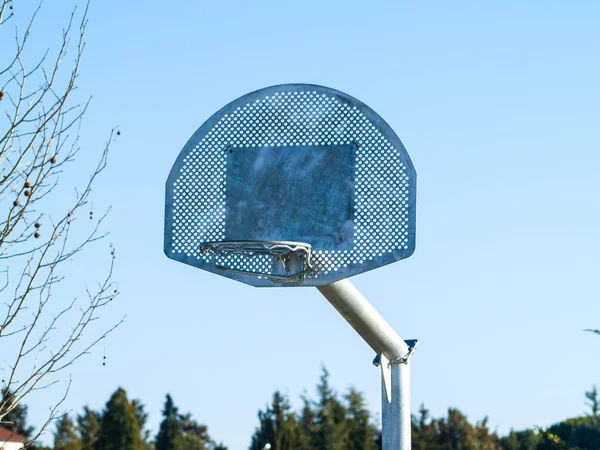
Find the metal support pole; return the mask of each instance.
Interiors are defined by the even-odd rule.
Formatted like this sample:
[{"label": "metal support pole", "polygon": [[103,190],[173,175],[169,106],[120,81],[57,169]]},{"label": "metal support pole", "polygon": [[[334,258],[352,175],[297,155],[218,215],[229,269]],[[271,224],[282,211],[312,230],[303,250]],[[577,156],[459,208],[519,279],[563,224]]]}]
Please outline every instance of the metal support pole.
[{"label": "metal support pole", "polygon": [[412,340],[410,348],[368,301],[347,278],[318,288],[321,293],[379,356],[377,359],[382,368],[382,418],[383,450],[411,450],[410,378],[409,367],[410,356],[416,342]]},{"label": "metal support pole", "polygon": [[403,364],[395,364],[391,365],[391,390],[392,394],[391,403],[387,401],[384,382],[382,379],[382,447],[384,450],[393,449],[411,450],[411,420],[410,397],[410,372],[409,361]]}]

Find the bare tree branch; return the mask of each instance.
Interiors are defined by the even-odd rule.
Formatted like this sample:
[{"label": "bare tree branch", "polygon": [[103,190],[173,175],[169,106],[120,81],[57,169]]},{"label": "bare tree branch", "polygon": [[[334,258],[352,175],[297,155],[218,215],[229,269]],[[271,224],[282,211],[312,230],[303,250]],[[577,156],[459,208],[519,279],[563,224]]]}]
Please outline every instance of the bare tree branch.
[{"label": "bare tree branch", "polygon": [[[113,128],[106,143],[100,150],[97,164],[81,189],[75,191],[71,201],[62,193],[63,187],[61,176],[68,171],[80,151],[79,136],[80,125],[89,103],[72,104],[71,97],[76,87],[85,44],[88,4],[80,15],[74,9],[55,51],[48,49],[39,58],[29,54],[28,49],[41,8],[41,3],[31,14],[22,35],[16,28],[13,52],[4,52],[11,46],[7,42],[0,57],[0,112],[4,119],[0,121],[0,259],[10,265],[1,269],[0,297],[0,370],[3,375],[0,403],[0,421],[27,397],[31,392],[54,385],[64,376],[60,374],[86,354],[120,324],[122,320],[101,332],[89,329],[99,317],[102,310],[118,296],[118,289],[112,279],[116,252],[111,244],[106,273],[94,288],[86,287],[80,297],[74,297],[67,301],[63,290],[57,288],[70,279],[68,264],[90,245],[106,236],[103,226],[108,210],[95,219],[90,232],[82,230],[80,221],[83,207],[89,204],[93,185],[106,167],[111,146],[119,132]],[[13,0],[0,0],[0,29],[14,17]],[[33,438],[32,443],[60,413],[59,409],[68,392],[68,386],[63,397],[50,408],[48,420]],[[72,49],[75,55],[70,67],[65,68],[66,56]],[[27,67],[25,61],[34,61],[33,66]]]}]

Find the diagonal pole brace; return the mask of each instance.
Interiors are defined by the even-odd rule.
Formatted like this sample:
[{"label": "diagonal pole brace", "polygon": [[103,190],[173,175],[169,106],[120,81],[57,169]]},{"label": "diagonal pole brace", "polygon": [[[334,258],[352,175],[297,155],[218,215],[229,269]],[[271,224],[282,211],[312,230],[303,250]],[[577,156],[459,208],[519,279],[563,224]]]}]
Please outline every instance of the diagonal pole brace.
[{"label": "diagonal pole brace", "polygon": [[318,287],[318,289],[343,317],[358,333],[377,355],[376,360],[382,369],[382,450],[411,450],[410,378],[410,358],[416,346],[416,340],[404,341],[348,279],[344,279],[330,284]]}]

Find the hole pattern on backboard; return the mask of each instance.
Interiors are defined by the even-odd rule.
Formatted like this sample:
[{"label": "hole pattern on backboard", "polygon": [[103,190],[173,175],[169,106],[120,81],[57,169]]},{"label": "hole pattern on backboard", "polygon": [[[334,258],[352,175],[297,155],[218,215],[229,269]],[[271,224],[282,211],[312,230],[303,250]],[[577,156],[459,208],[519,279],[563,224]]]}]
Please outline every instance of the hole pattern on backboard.
[{"label": "hole pattern on backboard", "polygon": [[[209,262],[209,256],[200,254],[200,243],[225,240],[225,211],[227,154],[233,149],[245,147],[327,145],[355,144],[354,236],[352,249],[331,251],[313,247],[313,271],[307,276],[315,278],[343,268],[361,264],[374,258],[409,246],[409,197],[415,193],[409,191],[410,182],[407,168],[401,160],[400,149],[395,148],[359,109],[330,94],[311,90],[277,92],[241,106],[222,116],[185,157],[180,168],[180,174],[172,186],[172,207],[171,252],[182,254]],[[270,267],[269,259],[258,258],[231,258],[220,262],[238,270],[259,273],[269,273]]]},{"label": "hole pattern on backboard", "polygon": [[260,255],[254,255],[250,258],[239,255],[229,255],[225,256],[221,255],[216,255],[216,259],[215,261],[218,265],[236,270],[258,274],[265,274],[263,273],[271,274],[273,265],[273,257],[264,254]]}]

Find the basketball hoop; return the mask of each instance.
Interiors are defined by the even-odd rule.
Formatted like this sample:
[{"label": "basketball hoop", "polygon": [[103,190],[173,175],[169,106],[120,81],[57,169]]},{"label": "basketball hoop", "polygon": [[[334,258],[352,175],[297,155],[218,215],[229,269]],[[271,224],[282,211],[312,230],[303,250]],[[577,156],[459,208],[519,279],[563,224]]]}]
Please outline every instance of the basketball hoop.
[{"label": "basketball hoop", "polygon": [[416,209],[416,172],[409,156],[398,136],[380,116],[365,104],[347,94],[327,87],[304,84],[286,84],[261,89],[238,98],[215,113],[193,134],[175,161],[166,184],[164,252],[171,259],[257,287],[316,287],[377,354],[382,378],[382,449],[387,450],[411,450],[411,430],[409,361],[417,340],[404,341],[352,284],[349,277],[410,257],[415,249]]},{"label": "basketball hoop", "polygon": [[305,275],[313,269],[311,258],[311,245],[299,242],[279,241],[223,241],[203,243],[200,247],[201,254],[210,254],[212,267],[221,271],[270,279],[275,283],[298,282],[303,281]]}]

